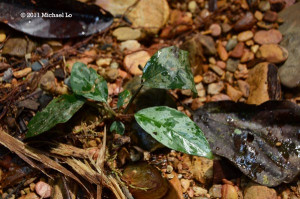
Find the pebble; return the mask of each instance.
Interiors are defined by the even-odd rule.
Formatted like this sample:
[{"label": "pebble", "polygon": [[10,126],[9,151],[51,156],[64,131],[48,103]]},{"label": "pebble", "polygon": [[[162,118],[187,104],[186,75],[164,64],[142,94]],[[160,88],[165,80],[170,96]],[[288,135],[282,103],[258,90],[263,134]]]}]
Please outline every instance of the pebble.
[{"label": "pebble", "polygon": [[39,199],[41,198],[34,193],[32,192],[30,193],[29,193],[18,198],[19,199]]},{"label": "pebble", "polygon": [[254,14],[255,18],[259,21],[261,21],[263,19],[263,15],[260,11],[256,11]]},{"label": "pebble", "polygon": [[225,73],[221,68],[216,65],[210,65],[209,67],[216,73],[220,76],[222,77]]},{"label": "pebble", "polygon": [[280,11],[284,8],[286,4],[285,0],[269,0],[271,6],[271,10],[274,11],[278,12]]},{"label": "pebble", "polygon": [[273,26],[274,28],[273,23],[271,23],[263,21],[259,21],[258,23],[257,21],[257,25],[259,28],[268,30],[273,28]]},{"label": "pebble", "polygon": [[209,71],[203,74],[203,82],[207,84],[214,82],[218,79],[217,75],[214,73],[210,71]]},{"label": "pebble", "polygon": [[54,90],[56,86],[55,81],[55,76],[53,72],[48,70],[41,78],[40,81],[40,85],[41,89],[45,90],[46,91],[50,91]]},{"label": "pebble", "polygon": [[267,30],[262,30],[255,33],[254,40],[257,43],[262,45],[263,44],[276,44],[280,43],[282,39],[282,35],[279,30],[274,29],[273,29],[266,31]]},{"label": "pebble", "polygon": [[29,74],[32,70],[32,69],[28,67],[29,68],[27,68],[14,72],[13,75],[15,78],[20,78],[24,77]]},{"label": "pebble", "polygon": [[6,34],[2,31],[0,31],[0,42],[4,42],[6,38]]},{"label": "pebble", "polygon": [[229,96],[222,93],[218,94],[217,94],[211,97],[211,101],[215,101],[213,102],[217,101],[220,101],[231,100],[231,98]]},{"label": "pebble", "polygon": [[124,61],[124,65],[127,70],[133,75],[142,75],[142,71],[139,69],[139,65],[141,65],[141,67],[144,67],[147,62],[150,58],[150,55],[145,51],[139,51],[125,56]]},{"label": "pebble", "polygon": [[197,93],[199,97],[205,97],[206,95],[206,91],[202,83],[198,83],[196,86]]},{"label": "pebble", "polygon": [[204,78],[200,75],[196,75],[194,78],[194,81],[196,84],[201,82],[203,79]]},{"label": "pebble", "polygon": [[244,44],[243,42],[239,42],[235,47],[231,53],[230,56],[236,58],[241,58],[243,56],[244,50]]},{"label": "pebble", "polygon": [[219,57],[220,57],[222,61],[227,61],[228,57],[228,54],[225,48],[222,44],[222,42],[219,42],[217,47],[217,51],[219,55]]},{"label": "pebble", "polygon": [[215,95],[215,94],[219,94],[224,88],[225,87],[223,82],[221,80],[220,82],[214,83],[209,84],[207,90],[208,94]]},{"label": "pebble", "polygon": [[253,32],[251,31],[246,31],[239,33],[237,39],[239,40],[237,41],[243,42],[247,41],[253,38]]},{"label": "pebble", "polygon": [[237,102],[243,95],[244,94],[240,91],[234,88],[230,85],[228,83],[226,93],[233,101]]},{"label": "pebble", "polygon": [[232,59],[228,59],[227,63],[226,64],[226,70],[231,72],[235,72],[240,62],[239,60]]},{"label": "pebble", "polygon": [[288,51],[283,47],[276,44],[265,44],[261,46],[256,53],[256,57],[259,58],[263,59],[266,61],[273,63],[281,63],[285,61],[288,57]]},{"label": "pebble", "polygon": [[31,52],[34,48],[35,44],[31,41],[29,39],[28,43],[27,40],[23,38],[9,38],[5,43],[5,44],[3,48],[2,53],[5,54],[12,56],[23,57],[27,54],[25,53],[31,53]]},{"label": "pebble", "polygon": [[221,26],[223,32],[225,33],[229,32],[232,28],[232,26],[227,23],[222,23]]},{"label": "pebble", "polygon": [[222,61],[218,61],[217,60],[216,65],[222,69],[226,69],[226,63]]},{"label": "pebble", "polygon": [[204,53],[210,55],[215,55],[217,51],[215,47],[215,44],[214,39],[210,36],[199,34],[198,33],[197,37],[202,45],[203,45],[204,49]]},{"label": "pebble", "polygon": [[251,185],[245,189],[244,194],[244,199],[254,199],[252,198],[259,199],[277,199],[277,195],[275,190],[267,187],[266,186],[256,185]]},{"label": "pebble", "polygon": [[128,18],[132,24],[133,27],[142,27],[147,33],[152,34],[157,34],[162,27],[167,23],[169,17],[170,11],[169,6],[167,0],[140,0],[131,10],[127,15]]},{"label": "pebble", "polygon": [[267,12],[266,11],[270,10],[271,7],[269,1],[263,1],[259,2],[259,6],[258,4],[259,9],[263,12]]},{"label": "pebble", "polygon": [[125,49],[130,51],[134,51],[138,50],[141,46],[139,42],[136,40],[126,40],[128,41],[121,42],[120,47],[120,48],[123,52]]},{"label": "pebble", "polygon": [[186,179],[182,179],[180,180],[181,184],[183,193],[185,193],[188,189],[190,185],[190,180]]},{"label": "pebble", "polygon": [[259,47],[259,45],[255,45],[251,46],[251,50],[254,54],[255,53],[258,51]]},{"label": "pebble", "polygon": [[66,75],[64,69],[62,68],[56,68],[54,72],[55,77],[60,80],[64,80]]},{"label": "pebble", "polygon": [[8,68],[4,73],[3,78],[2,76],[2,81],[8,82],[7,83],[11,81],[13,77],[13,72],[12,68]]},{"label": "pebble", "polygon": [[272,11],[268,11],[264,13],[264,17],[263,18],[265,21],[273,23],[274,22],[278,19],[278,14],[276,12]]},{"label": "pebble", "polygon": [[51,196],[52,188],[50,185],[42,181],[40,181],[36,184],[35,189],[36,193],[43,198],[49,198]]},{"label": "pebble", "polygon": [[169,166],[168,164],[166,172],[170,174],[171,173],[173,172],[173,168],[170,164]]},{"label": "pebble", "polygon": [[247,12],[244,16],[235,23],[234,28],[237,31],[241,31],[248,30],[252,28],[256,21],[252,13],[251,12]]},{"label": "pebble", "polygon": [[140,29],[134,29],[127,27],[122,27],[115,29],[112,34],[117,38],[117,40],[121,41],[130,40],[135,40],[140,38],[141,37],[141,33]]},{"label": "pebble", "polygon": [[105,67],[109,66],[112,60],[111,58],[101,58],[96,61],[97,66],[101,67]]},{"label": "pebble", "polygon": [[243,94],[243,96],[247,98],[249,95],[250,90],[250,86],[247,82],[242,80],[238,80],[237,82],[240,90]]},{"label": "pebble", "polygon": [[232,84],[233,82],[233,73],[228,71],[226,71],[225,75],[225,79],[228,83]]},{"label": "pebble", "polygon": [[198,9],[198,5],[197,5],[196,1],[190,1],[188,4],[188,8],[191,13],[195,13],[196,9]]},{"label": "pebble", "polygon": [[238,44],[238,40],[236,38],[232,38],[230,39],[229,39],[226,45],[226,50],[229,51],[233,49],[234,49],[234,47]]},{"label": "pebble", "polygon": [[34,62],[31,66],[32,70],[34,71],[38,71],[44,67],[48,65],[49,61],[46,59],[41,59],[41,60]]},{"label": "pebble", "polygon": [[244,52],[243,57],[242,55],[240,62],[241,60],[241,63],[249,62],[249,61],[253,60],[255,56],[253,52],[252,52],[248,49],[244,49]]},{"label": "pebble", "polygon": [[209,190],[209,195],[213,198],[221,198],[222,196],[222,185],[218,185],[216,184],[212,186]]},{"label": "pebble", "polygon": [[224,184],[222,187],[222,199],[238,199],[238,193],[236,189],[233,185],[228,184]]},{"label": "pebble", "polygon": [[195,186],[193,186],[194,196],[201,196],[206,195],[208,191],[205,189],[201,187]]},{"label": "pebble", "polygon": [[215,37],[222,35],[221,34],[221,28],[219,24],[212,24],[211,26],[210,24],[209,30],[211,30],[211,35]]}]

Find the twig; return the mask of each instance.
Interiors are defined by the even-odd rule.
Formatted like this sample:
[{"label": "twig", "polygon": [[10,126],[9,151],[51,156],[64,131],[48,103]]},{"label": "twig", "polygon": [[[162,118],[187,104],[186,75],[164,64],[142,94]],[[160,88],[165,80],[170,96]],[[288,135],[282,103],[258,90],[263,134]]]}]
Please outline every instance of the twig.
[{"label": "twig", "polygon": [[140,87],[139,87],[131,98],[129,102],[123,112],[124,114],[127,113],[127,112],[129,109],[135,98],[143,87],[144,86],[142,83]]}]

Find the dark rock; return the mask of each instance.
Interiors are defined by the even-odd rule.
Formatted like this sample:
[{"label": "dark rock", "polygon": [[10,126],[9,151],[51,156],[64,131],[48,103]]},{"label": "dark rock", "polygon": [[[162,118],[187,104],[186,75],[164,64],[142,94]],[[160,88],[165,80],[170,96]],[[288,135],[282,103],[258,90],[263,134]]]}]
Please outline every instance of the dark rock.
[{"label": "dark rock", "polygon": [[2,79],[2,80],[6,82],[10,82],[11,81],[13,77],[13,73],[12,68],[7,69],[4,73],[4,75]]},{"label": "dark rock", "polygon": [[278,18],[278,14],[276,12],[272,11],[268,11],[266,12],[265,13],[263,19],[268,22],[275,22]]},{"label": "dark rock", "polygon": [[47,94],[42,94],[38,100],[38,101],[40,104],[40,110],[41,110],[48,105],[53,98],[51,95]]},{"label": "dark rock", "polygon": [[54,72],[55,77],[59,80],[64,80],[65,78],[65,70],[64,72],[63,68],[56,68]]},{"label": "dark rock", "polygon": [[271,10],[278,12],[280,11],[284,8],[286,4],[285,0],[269,0],[271,6]]},{"label": "dark rock", "polygon": [[300,39],[299,35],[300,29],[300,11],[299,13],[300,8],[300,4],[299,2],[288,8],[283,10],[279,15],[285,22],[284,24],[279,27],[279,29],[284,36],[281,45],[286,48],[289,52],[289,57],[285,63],[280,67],[279,72],[280,79],[282,84],[290,88],[299,87],[300,85],[300,48],[299,49],[300,43]]},{"label": "dark rock", "polygon": [[234,48],[238,43],[237,39],[236,38],[233,38],[229,39],[226,45],[226,49],[227,51],[231,51],[233,48],[234,50]]},{"label": "dark rock", "polygon": [[41,59],[41,60],[34,62],[31,66],[32,70],[34,71],[38,71],[44,67],[48,65],[49,61],[46,59]]},{"label": "dark rock", "polygon": [[234,28],[237,31],[241,31],[248,30],[252,28],[256,21],[252,13],[251,12],[247,12],[244,16],[235,23]]},{"label": "dark rock", "polygon": [[240,63],[239,60],[229,59],[228,58],[226,65],[226,70],[231,72],[235,72],[237,68],[239,63]]},{"label": "dark rock", "polygon": [[31,110],[35,110],[34,111],[38,110],[38,108],[40,104],[34,100],[28,99],[18,102],[18,107],[23,107]]}]

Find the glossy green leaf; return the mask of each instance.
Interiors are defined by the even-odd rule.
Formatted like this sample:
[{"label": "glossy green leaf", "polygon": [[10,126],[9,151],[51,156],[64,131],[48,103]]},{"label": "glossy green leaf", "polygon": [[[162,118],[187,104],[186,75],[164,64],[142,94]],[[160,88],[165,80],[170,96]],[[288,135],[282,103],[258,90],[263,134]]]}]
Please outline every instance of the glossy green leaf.
[{"label": "glossy green leaf", "polygon": [[135,114],[135,118],[139,125],[148,133],[154,138],[161,143],[166,146],[172,149],[182,152],[193,155],[202,156],[209,158],[213,157],[207,140],[204,135],[200,129],[191,119],[181,112],[171,108],[164,106],[158,106],[156,107],[152,107],[141,110]]},{"label": "glossy green leaf", "polygon": [[56,98],[51,101],[42,111],[37,113],[30,121],[28,125],[28,131],[26,135],[26,137],[32,137],[40,134],[50,129],[56,125],[57,124],[66,122],[82,107],[85,102],[85,100],[74,95],[63,95],[61,96]]},{"label": "glossy green leaf", "polygon": [[78,62],[76,62],[73,66],[72,68],[70,80],[71,87],[74,93],[96,101],[105,102],[107,101],[108,93],[107,83],[104,79],[103,77],[99,76],[95,70],[91,68],[88,68],[85,64]]},{"label": "glossy green leaf", "polygon": [[197,92],[193,78],[193,74],[192,74],[190,65],[188,57],[188,52],[181,50],[174,46],[170,47],[164,48],[155,53],[151,58],[146,64],[143,70],[143,74],[142,79],[144,85],[152,88],[175,89],[190,89],[195,95]]},{"label": "glossy green leaf", "polygon": [[114,131],[119,134],[122,135],[124,134],[125,128],[124,124],[122,122],[118,121],[114,121],[111,125],[110,127],[110,131],[112,132]]},{"label": "glossy green leaf", "polygon": [[128,103],[132,95],[131,94],[129,90],[124,90],[124,91],[120,93],[118,97],[117,108],[119,108]]}]

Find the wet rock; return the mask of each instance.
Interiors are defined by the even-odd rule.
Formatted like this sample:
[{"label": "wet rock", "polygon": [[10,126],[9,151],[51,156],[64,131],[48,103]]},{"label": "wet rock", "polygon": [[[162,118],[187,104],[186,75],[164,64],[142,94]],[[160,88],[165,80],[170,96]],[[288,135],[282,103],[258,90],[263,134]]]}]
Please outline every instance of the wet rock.
[{"label": "wet rock", "polygon": [[219,94],[224,88],[225,87],[223,82],[221,81],[217,83],[212,83],[208,85],[208,89],[207,90],[208,94],[215,95],[215,94]]},{"label": "wet rock", "polygon": [[246,188],[244,192],[244,199],[254,199],[252,198],[259,199],[277,199],[277,195],[275,190],[264,186],[253,184]]},{"label": "wet rock", "polygon": [[[168,182],[161,175],[160,171],[154,167],[144,162],[139,162],[141,163],[137,163],[129,165],[125,168],[122,176],[122,180],[126,182],[127,185],[129,185],[129,189],[131,194],[132,194],[135,199],[159,199],[161,198],[167,193],[168,189]],[[145,189],[140,189],[142,187]]]},{"label": "wet rock", "polygon": [[142,73],[143,72],[139,69],[139,65],[143,68],[147,62],[150,58],[150,55],[145,51],[139,51],[125,56],[124,61],[124,65],[127,70],[133,75],[141,75]]},{"label": "wet rock", "polygon": [[228,84],[227,87],[227,88],[226,92],[229,97],[234,101],[237,102],[243,95],[244,94],[240,91],[234,88]]},{"label": "wet rock", "polygon": [[217,81],[218,78],[216,74],[210,71],[209,71],[203,74],[203,82],[207,84],[209,84],[213,82]]},{"label": "wet rock", "polygon": [[26,53],[31,53],[31,52],[35,46],[33,42],[29,40],[29,42],[26,41],[28,40],[21,38],[11,38],[7,40],[3,48],[3,49],[2,53],[6,55],[21,57],[24,57]]},{"label": "wet rock", "polygon": [[279,45],[275,44],[265,44],[261,46],[256,53],[256,57],[272,63],[281,63],[285,61],[288,57],[288,51],[283,47]]},{"label": "wet rock", "polygon": [[140,29],[133,29],[129,27],[122,27],[115,29],[112,34],[117,38],[117,40],[123,41],[128,40],[135,40],[140,38],[141,37],[141,33]]},{"label": "wet rock", "polygon": [[14,72],[13,75],[15,78],[20,78],[24,77],[29,74],[32,70],[32,69],[28,67],[29,68],[27,68]]},{"label": "wet rock", "polygon": [[211,35],[215,37],[219,36],[221,33],[221,28],[219,24],[212,24],[211,26],[210,24],[209,30],[211,30]]},{"label": "wet rock", "polygon": [[265,62],[257,65],[252,69],[250,70],[248,75],[247,82],[249,83],[250,87],[249,97],[248,98],[247,103],[251,104],[255,104],[258,105],[266,101],[271,100],[279,100],[281,97],[281,90],[277,67],[273,64]]},{"label": "wet rock", "polygon": [[268,22],[275,22],[278,18],[278,14],[276,12],[272,11],[268,11],[266,12],[265,13],[263,19]]},{"label": "wet rock", "polygon": [[252,28],[256,21],[252,13],[251,12],[247,12],[244,16],[235,23],[234,28],[237,31],[241,31],[248,30]]},{"label": "wet rock", "polygon": [[282,39],[282,35],[279,31],[275,29],[272,29],[267,31],[263,30],[259,31],[255,33],[254,40],[255,42],[262,45],[263,44],[279,44]]},{"label": "wet rock", "polygon": [[265,12],[269,10],[270,10],[271,6],[269,2],[270,1],[263,1],[259,2],[259,6],[258,4],[259,9],[263,12]]},{"label": "wet rock", "polygon": [[136,1],[137,0],[121,0],[123,1],[117,0],[97,0],[95,3],[104,9],[108,11],[115,16],[122,15],[123,15],[128,8],[129,7],[133,5]]},{"label": "wet rock", "polygon": [[217,48],[218,53],[220,58],[222,59],[220,60],[226,61],[228,58],[228,54],[225,48],[222,44],[223,43],[219,42]]},{"label": "wet rock", "polygon": [[239,40],[237,41],[244,42],[251,39],[253,36],[253,32],[251,31],[245,31],[240,33],[239,32],[237,39]]},{"label": "wet rock", "polygon": [[55,90],[56,83],[55,82],[55,76],[53,72],[52,71],[48,71],[41,77],[40,82],[40,86],[43,90],[51,92],[51,91]]},{"label": "wet rock", "polygon": [[243,42],[239,42],[235,47],[231,53],[230,56],[236,58],[241,58],[243,56],[244,50],[244,44]]},{"label": "wet rock", "polygon": [[226,45],[226,50],[228,51],[232,51],[230,50],[234,49],[234,47],[238,44],[238,40],[236,38],[233,38],[229,39]]},{"label": "wet rock", "polygon": [[120,48],[123,52],[124,50],[135,51],[139,49],[141,45],[140,44],[138,41],[134,40],[126,40],[128,41],[121,42],[120,47]]},{"label": "wet rock", "polygon": [[221,198],[222,196],[222,185],[213,185],[209,190],[209,195],[213,198]]},{"label": "wet rock", "polygon": [[238,66],[240,61],[238,60],[232,59],[228,59],[227,63],[226,64],[226,70],[231,72],[235,72]]},{"label": "wet rock", "polygon": [[12,68],[8,68],[4,73],[4,74],[2,78],[3,81],[6,82],[10,82],[12,80],[13,76],[13,72]]},{"label": "wet rock", "polygon": [[134,6],[127,16],[130,21],[132,22],[132,26],[135,27],[142,27],[146,31],[149,33],[153,34],[157,34],[160,29],[165,25],[168,19],[169,15],[169,8],[168,4],[166,0],[156,1],[158,0],[142,0],[138,2],[136,6]]},{"label": "wet rock", "polygon": [[279,15],[286,22],[280,26],[279,29],[284,36],[283,40],[280,44],[284,47],[289,51],[289,57],[285,63],[280,67],[279,72],[280,79],[282,84],[287,87],[292,88],[296,87],[300,85],[300,48],[299,49],[300,43],[299,35],[300,29],[300,19],[299,21],[300,15],[299,11],[300,9],[300,3],[297,3],[284,10]]}]

